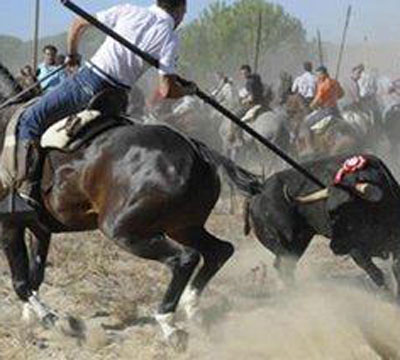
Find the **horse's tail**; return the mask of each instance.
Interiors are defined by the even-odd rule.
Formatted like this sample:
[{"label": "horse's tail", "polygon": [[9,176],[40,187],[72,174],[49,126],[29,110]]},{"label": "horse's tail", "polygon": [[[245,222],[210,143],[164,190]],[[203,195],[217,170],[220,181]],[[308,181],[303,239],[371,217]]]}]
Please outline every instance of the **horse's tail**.
[{"label": "horse's tail", "polygon": [[204,144],[197,140],[192,139],[198,150],[204,159],[214,164],[218,167],[222,167],[229,179],[238,189],[241,193],[248,197],[250,197],[262,192],[262,182],[260,177],[242,168],[236,164],[231,160],[218,152],[209,148]]},{"label": "horse's tail", "polygon": [[7,99],[17,94],[22,91],[22,87],[16,80],[7,67],[5,67],[0,61],[0,97],[4,99]]}]

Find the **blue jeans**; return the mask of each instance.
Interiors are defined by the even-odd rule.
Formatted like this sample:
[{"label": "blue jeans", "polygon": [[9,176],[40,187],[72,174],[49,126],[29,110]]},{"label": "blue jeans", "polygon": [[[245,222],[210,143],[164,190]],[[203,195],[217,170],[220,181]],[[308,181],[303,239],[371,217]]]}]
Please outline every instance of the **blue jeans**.
[{"label": "blue jeans", "polygon": [[18,129],[18,139],[25,140],[39,140],[41,136],[46,130],[49,127],[56,122],[66,117],[83,110],[87,105],[92,97],[103,90],[109,88],[114,88],[111,84],[95,73],[87,67],[83,67],[78,73],[71,77],[67,78],[58,86],[46,93],[36,102],[24,111],[19,120]]}]

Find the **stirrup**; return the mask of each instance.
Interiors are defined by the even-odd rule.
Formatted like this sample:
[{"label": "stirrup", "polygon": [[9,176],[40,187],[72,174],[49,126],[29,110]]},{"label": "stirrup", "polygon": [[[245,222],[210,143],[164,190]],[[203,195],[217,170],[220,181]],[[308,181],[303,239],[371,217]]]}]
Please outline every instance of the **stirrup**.
[{"label": "stirrup", "polygon": [[[0,221],[5,220],[23,222],[29,221],[33,220],[37,218],[37,208],[34,207],[38,204],[35,200],[25,198],[25,195],[21,196],[18,192],[12,191],[0,202]],[[29,199],[33,201],[32,203]]]}]

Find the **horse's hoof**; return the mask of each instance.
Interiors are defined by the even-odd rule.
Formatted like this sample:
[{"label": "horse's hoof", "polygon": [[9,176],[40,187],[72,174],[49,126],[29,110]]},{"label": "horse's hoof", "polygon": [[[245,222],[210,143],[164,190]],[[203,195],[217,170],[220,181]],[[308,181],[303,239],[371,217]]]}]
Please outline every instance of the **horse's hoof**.
[{"label": "horse's hoof", "polygon": [[48,313],[48,314],[44,316],[41,320],[42,325],[47,329],[53,328],[56,324],[59,319],[59,317],[55,314],[51,312]]},{"label": "horse's hoof", "polygon": [[57,322],[57,327],[64,335],[81,339],[85,339],[86,329],[86,327],[84,321],[69,315],[59,319]]},{"label": "horse's hoof", "polygon": [[38,319],[37,316],[32,307],[29,303],[25,303],[22,310],[22,321],[28,326],[32,326],[37,320]]},{"label": "horse's hoof", "polygon": [[188,346],[189,336],[189,334],[185,331],[181,329],[178,329],[172,333],[168,338],[168,342],[171,347],[176,351],[181,353],[186,351]]}]

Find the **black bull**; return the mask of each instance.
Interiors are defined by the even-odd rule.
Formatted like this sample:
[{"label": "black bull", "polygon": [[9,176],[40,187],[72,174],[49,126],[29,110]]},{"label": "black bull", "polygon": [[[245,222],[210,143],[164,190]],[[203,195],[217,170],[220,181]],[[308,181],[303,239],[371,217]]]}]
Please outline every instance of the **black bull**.
[{"label": "black bull", "polygon": [[[345,177],[345,183],[350,187],[329,186],[320,199],[305,203],[306,196],[319,191],[316,186],[292,169],[276,173],[261,184],[255,176],[220,158],[230,178],[249,198],[245,211],[246,233],[252,228],[260,242],[276,255],[275,267],[285,279],[291,279],[297,262],[305,251],[314,235],[319,234],[330,239],[330,247],[336,255],[350,255],[360,267],[364,269],[379,287],[387,288],[383,273],[372,261],[372,257],[387,258],[391,253],[393,257],[393,271],[398,285],[400,280],[400,187],[384,163],[378,158],[366,155],[369,165],[364,169]],[[333,184],[333,179],[347,157],[343,156],[335,156],[303,164],[305,168],[327,184]],[[356,184],[368,185],[375,190],[375,194],[364,194],[354,189]],[[400,285],[396,294],[400,298]]]}]

